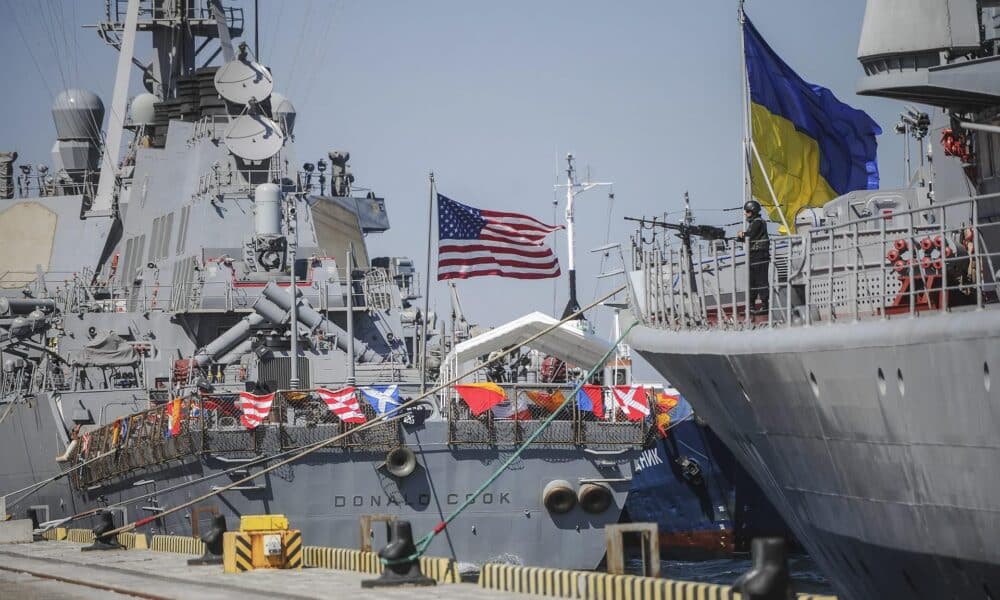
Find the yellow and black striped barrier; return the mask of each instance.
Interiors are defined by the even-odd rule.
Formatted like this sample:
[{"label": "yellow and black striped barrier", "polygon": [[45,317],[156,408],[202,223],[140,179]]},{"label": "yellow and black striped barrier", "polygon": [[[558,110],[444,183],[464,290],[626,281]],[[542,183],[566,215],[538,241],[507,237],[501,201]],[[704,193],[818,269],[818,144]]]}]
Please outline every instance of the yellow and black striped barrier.
[{"label": "yellow and black striped barrier", "polygon": [[[480,587],[506,592],[585,600],[739,600],[742,596],[729,586],[715,584],[683,581],[627,575],[613,575],[599,573],[498,564],[486,564],[481,568],[479,582]],[[807,594],[797,594],[797,600],[837,600],[832,596]]]},{"label": "yellow and black striped barrier", "polygon": [[298,530],[289,530],[285,536],[284,540],[285,568],[292,569],[301,569],[303,566],[303,549],[301,532]]},{"label": "yellow and black striped barrier", "polygon": [[355,549],[308,546],[304,546],[304,553],[305,566],[348,571],[371,574],[381,574],[382,567],[377,554],[370,552],[365,552]]},{"label": "yellow and black striped barrier", "polygon": [[252,540],[249,534],[241,532],[226,532],[224,535],[224,557],[223,562],[224,568],[224,572],[231,573],[236,573],[254,570],[253,557]]},{"label": "yellow and black striped barrier", "polygon": [[[354,572],[378,575],[382,573],[383,567],[377,553],[360,551],[356,549],[336,548],[312,546],[304,546],[304,563],[306,567],[310,567],[352,571]],[[421,556],[420,561],[421,570],[425,576],[432,578],[441,583],[460,583],[460,577],[456,562],[451,558]]]},{"label": "yellow and black striped barrier", "polygon": [[79,543],[94,543],[95,537],[92,530],[88,529],[68,529],[67,532],[66,540]]},{"label": "yellow and black striped barrier", "polygon": [[117,533],[117,539],[118,543],[127,549],[149,549],[146,534],[128,532]]},{"label": "yellow and black striped barrier", "polygon": [[201,555],[205,553],[205,545],[200,539],[186,536],[166,535],[153,535],[149,547],[151,550],[156,551],[188,554]]},{"label": "yellow and black striped barrier", "polygon": [[65,528],[59,527],[46,530],[41,534],[43,539],[50,541],[61,541],[67,539],[67,529]]}]

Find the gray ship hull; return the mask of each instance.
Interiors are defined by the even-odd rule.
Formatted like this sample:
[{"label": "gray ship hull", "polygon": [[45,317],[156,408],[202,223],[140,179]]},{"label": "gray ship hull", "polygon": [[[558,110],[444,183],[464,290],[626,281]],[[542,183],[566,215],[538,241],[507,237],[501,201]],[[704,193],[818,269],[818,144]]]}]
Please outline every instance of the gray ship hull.
[{"label": "gray ship hull", "polygon": [[[239,515],[274,513],[287,515],[292,526],[303,531],[305,544],[353,548],[366,546],[376,551],[386,542],[379,516],[411,520],[415,536],[424,535],[460,505],[513,452],[513,448],[452,448],[447,443],[447,422],[434,421],[403,430],[402,441],[416,453],[418,466],[412,475],[398,480],[383,469],[385,453],[341,448],[320,451],[194,507],[215,508],[227,516],[230,529],[237,527]],[[427,555],[451,557],[466,565],[499,562],[581,569],[597,568],[605,552],[604,525],[618,521],[631,477],[633,451],[595,455],[573,446],[531,447],[430,545]],[[237,454],[203,454],[133,472],[124,478],[86,490],[81,496],[64,477],[6,509],[21,518],[30,507],[41,507],[40,519],[59,519],[106,503],[114,503],[239,466]],[[0,479],[6,492],[55,475],[54,422],[45,409],[45,397],[34,406],[18,405],[0,429],[0,450],[6,458]],[[552,515],[542,504],[543,487],[554,478],[577,484],[584,480],[603,480],[615,493],[612,506],[601,514],[587,514],[578,506],[565,515]],[[242,471],[210,479],[124,507],[127,521],[155,514],[157,507],[170,508],[245,476]],[[142,532],[191,535],[193,514],[188,509],[154,522]],[[279,432],[274,428],[259,432],[262,448],[277,449]],[[202,532],[209,526],[209,513],[197,515]],[[360,527],[363,517],[375,517],[368,533]],[[68,526],[90,527],[89,518]]]},{"label": "gray ship hull", "polygon": [[1000,522],[1000,483],[994,475],[1000,456],[1000,394],[991,386],[991,374],[1000,362],[1000,311],[971,311],[874,322],[749,331],[737,335],[724,331],[665,331],[638,325],[629,338],[634,348],[683,393],[742,462],[833,582],[842,598],[994,598],[1000,591],[1000,548],[996,543]]}]

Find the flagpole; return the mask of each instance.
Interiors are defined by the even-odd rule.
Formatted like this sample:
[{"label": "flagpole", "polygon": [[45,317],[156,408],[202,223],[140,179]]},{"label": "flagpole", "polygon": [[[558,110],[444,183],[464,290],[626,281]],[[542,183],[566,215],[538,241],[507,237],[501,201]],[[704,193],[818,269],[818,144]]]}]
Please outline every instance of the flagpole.
[{"label": "flagpole", "polygon": [[429,174],[429,196],[427,230],[427,238],[426,259],[424,305],[422,319],[420,370],[421,385],[420,389],[423,394],[426,386],[427,326],[429,309],[429,294],[431,275],[431,264],[433,229],[433,212],[435,196],[435,180],[433,170]]},{"label": "flagpole", "polygon": [[743,75],[741,79],[743,110],[743,168],[742,172],[743,196],[744,204],[752,198],[751,185],[751,175],[750,150],[751,122],[750,95],[746,64],[745,29],[745,21],[744,0],[738,0],[738,15],[741,63],[740,68]]},{"label": "flagpole", "polygon": [[787,233],[792,233],[782,206],[779,202],[763,162],[752,139],[751,110],[751,95],[748,76],[745,36],[746,17],[744,8],[745,0],[738,0],[738,19],[740,27],[740,49],[742,62],[741,67],[742,71],[743,121],[744,132],[743,143],[743,160],[744,164],[743,173],[743,185],[744,203],[752,199],[752,162],[756,162],[760,169],[776,210]]}]

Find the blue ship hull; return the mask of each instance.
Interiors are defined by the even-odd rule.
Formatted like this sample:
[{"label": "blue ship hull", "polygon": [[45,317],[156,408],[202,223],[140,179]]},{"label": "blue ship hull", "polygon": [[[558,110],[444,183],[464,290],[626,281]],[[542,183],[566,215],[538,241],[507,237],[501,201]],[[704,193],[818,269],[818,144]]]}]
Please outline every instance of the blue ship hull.
[{"label": "blue ship hull", "polygon": [[659,527],[661,555],[665,558],[690,558],[727,555],[749,551],[750,540],[760,536],[781,536],[796,545],[790,531],[763,493],[713,432],[690,415],[690,407],[684,399],[672,413],[684,415],[671,426],[665,438],[657,437],[635,462],[631,486],[625,505],[624,519],[634,522],[656,522]]}]

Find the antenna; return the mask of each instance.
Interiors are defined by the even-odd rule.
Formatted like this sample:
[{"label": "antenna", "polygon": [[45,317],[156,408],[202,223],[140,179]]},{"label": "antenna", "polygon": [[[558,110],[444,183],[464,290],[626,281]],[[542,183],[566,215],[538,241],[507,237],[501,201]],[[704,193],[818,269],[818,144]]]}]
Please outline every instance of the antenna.
[{"label": "antenna", "polygon": [[[576,180],[576,172],[574,164],[575,156],[570,152],[566,157],[567,165],[566,172],[567,176],[565,184],[554,186],[558,188],[566,187],[566,206],[565,213],[567,236],[567,245],[569,280],[569,299],[563,314],[563,318],[579,311],[580,307],[577,298],[576,287],[575,254],[574,200],[576,196],[597,187],[614,185],[610,182],[594,182],[590,180],[589,173],[586,181],[579,184]],[[581,314],[578,320],[584,320]]]}]

